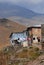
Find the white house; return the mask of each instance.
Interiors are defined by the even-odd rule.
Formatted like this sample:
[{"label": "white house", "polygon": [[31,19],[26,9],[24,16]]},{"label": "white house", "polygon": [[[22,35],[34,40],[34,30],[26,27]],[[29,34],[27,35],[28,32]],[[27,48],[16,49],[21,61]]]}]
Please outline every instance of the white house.
[{"label": "white house", "polygon": [[17,45],[15,44],[22,45],[23,47],[27,47],[28,45],[28,39],[27,41],[28,36],[28,32],[26,31],[22,31],[24,32],[17,32],[11,33],[10,37],[10,41],[12,45]]}]

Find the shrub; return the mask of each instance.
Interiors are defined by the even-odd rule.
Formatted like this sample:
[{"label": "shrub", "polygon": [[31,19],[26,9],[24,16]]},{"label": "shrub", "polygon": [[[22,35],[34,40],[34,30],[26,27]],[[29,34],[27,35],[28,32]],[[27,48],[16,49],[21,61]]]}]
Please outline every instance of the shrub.
[{"label": "shrub", "polygon": [[31,46],[28,48],[32,49],[34,47]]},{"label": "shrub", "polygon": [[39,48],[36,47],[35,49],[34,47],[35,51],[39,51]]}]

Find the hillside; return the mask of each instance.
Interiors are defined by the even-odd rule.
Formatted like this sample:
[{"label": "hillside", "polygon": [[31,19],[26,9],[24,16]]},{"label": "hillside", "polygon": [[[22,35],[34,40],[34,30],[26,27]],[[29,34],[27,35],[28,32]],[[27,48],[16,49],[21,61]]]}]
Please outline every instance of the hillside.
[{"label": "hillside", "polygon": [[26,26],[38,25],[44,24],[44,17],[34,17],[29,19],[20,17],[12,16],[14,17],[10,17],[7,19],[11,20],[15,22],[15,21],[20,23],[21,24],[25,25]]},{"label": "hillside", "polygon": [[[27,28],[25,26],[15,22],[13,22],[7,19],[0,19],[0,48],[2,48],[6,46],[10,45],[10,41],[9,37],[12,32],[21,32]],[[5,20],[6,20],[6,21],[5,22]]]}]

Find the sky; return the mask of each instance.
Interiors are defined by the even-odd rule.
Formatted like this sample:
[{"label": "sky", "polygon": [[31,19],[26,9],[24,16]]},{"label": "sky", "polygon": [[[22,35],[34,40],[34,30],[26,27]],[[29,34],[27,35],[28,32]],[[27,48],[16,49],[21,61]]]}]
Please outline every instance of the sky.
[{"label": "sky", "polygon": [[38,13],[44,13],[44,0],[0,0],[0,3],[4,2],[5,3],[9,3],[18,5],[24,7],[28,9],[30,9]]}]

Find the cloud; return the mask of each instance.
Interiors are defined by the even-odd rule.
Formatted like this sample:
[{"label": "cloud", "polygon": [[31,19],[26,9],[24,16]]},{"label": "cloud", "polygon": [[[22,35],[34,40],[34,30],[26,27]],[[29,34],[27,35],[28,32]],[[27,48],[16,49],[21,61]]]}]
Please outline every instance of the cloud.
[{"label": "cloud", "polygon": [[13,2],[11,3],[17,3],[21,1],[22,0],[0,0],[0,2],[11,2],[9,3]]},{"label": "cloud", "polygon": [[42,2],[43,1],[44,1],[44,0],[4,0],[0,0],[0,2],[6,2],[17,3],[24,3],[22,2],[26,3],[25,2],[33,4],[37,4]]},{"label": "cloud", "polygon": [[43,0],[30,0],[30,3],[35,4],[41,3]]}]

